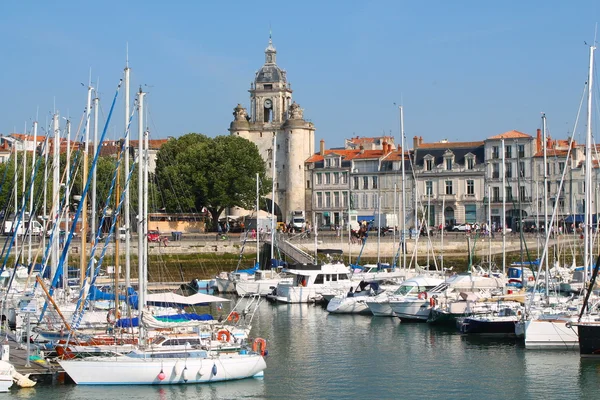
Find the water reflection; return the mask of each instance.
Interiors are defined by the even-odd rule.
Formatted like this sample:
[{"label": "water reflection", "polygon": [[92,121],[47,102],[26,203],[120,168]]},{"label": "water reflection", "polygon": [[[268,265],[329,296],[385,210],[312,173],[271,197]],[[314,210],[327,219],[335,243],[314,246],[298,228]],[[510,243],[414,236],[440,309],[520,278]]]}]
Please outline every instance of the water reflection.
[{"label": "water reflection", "polygon": [[312,305],[275,305],[263,303],[253,321],[252,337],[266,338],[269,352],[264,379],[252,379],[211,384],[155,387],[139,386],[120,387],[48,386],[14,392],[15,397],[23,399],[102,400],[109,398],[125,398],[129,400],[172,400],[184,398],[219,399],[255,398],[260,399],[344,399],[348,398],[417,399],[462,399],[466,398],[499,399],[513,398],[520,399],[556,398],[565,399],[595,399],[600,388],[600,361],[581,359],[576,352],[525,351],[523,343],[515,339],[488,338],[459,334],[454,327],[438,327],[425,324],[406,324],[395,318],[372,318],[367,316],[331,315],[321,307]]}]

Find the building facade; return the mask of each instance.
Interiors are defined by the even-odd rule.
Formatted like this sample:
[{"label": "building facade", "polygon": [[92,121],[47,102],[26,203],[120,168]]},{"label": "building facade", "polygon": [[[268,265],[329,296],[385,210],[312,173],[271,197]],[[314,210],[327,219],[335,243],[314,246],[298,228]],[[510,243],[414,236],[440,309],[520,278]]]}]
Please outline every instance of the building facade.
[{"label": "building facade", "polygon": [[443,141],[436,143],[424,143],[422,137],[415,137],[413,141],[415,166],[415,174],[417,182],[417,197],[422,204],[423,216],[430,227],[445,226],[452,226],[457,223],[482,223],[486,221],[486,213],[484,205],[485,159],[484,142],[453,142]]}]

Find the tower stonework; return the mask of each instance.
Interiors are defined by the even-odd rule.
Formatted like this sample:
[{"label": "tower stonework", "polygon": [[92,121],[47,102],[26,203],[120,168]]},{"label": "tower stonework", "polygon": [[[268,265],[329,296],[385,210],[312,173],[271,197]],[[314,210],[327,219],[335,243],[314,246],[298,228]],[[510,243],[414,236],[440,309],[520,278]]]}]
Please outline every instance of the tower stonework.
[{"label": "tower stonework", "polygon": [[[292,210],[305,210],[304,161],[312,155],[314,150],[314,125],[304,119],[303,111],[298,104],[292,101],[292,91],[286,77],[286,72],[276,65],[276,51],[270,38],[265,53],[265,63],[256,73],[250,88],[250,102],[249,111],[239,103],[234,109],[234,118],[229,127],[230,134],[245,138],[256,144],[265,163],[267,174],[271,177],[273,165],[273,154],[275,154],[275,175],[276,191],[274,201],[282,213],[278,217],[278,222],[289,222]],[[270,193],[267,198],[273,198]],[[274,150],[274,137],[276,146]]]}]

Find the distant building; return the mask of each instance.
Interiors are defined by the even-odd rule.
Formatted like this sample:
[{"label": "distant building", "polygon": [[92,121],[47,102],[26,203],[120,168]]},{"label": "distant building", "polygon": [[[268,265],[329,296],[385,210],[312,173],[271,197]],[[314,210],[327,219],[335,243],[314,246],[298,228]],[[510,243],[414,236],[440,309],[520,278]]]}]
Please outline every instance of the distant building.
[{"label": "distant building", "polygon": [[[491,220],[497,226],[501,226],[502,216],[502,204],[504,199],[506,211],[504,216],[507,227],[516,230],[519,217],[526,218],[534,213],[534,203],[531,199],[535,197],[532,171],[533,165],[533,157],[536,152],[534,138],[526,133],[513,130],[485,139],[485,151],[487,168],[486,179],[486,186],[490,186]],[[503,154],[505,163],[502,171],[502,158]],[[503,174],[505,184],[503,188]]]},{"label": "distant building", "polygon": [[[306,203],[304,187],[305,183],[305,161],[313,154],[315,143],[314,136],[315,128],[312,123],[304,119],[303,109],[296,103],[292,101],[292,89],[285,72],[276,64],[276,51],[270,38],[265,53],[265,62],[256,74],[250,89],[250,102],[249,111],[239,103],[234,109],[234,119],[229,128],[230,134],[245,138],[256,144],[269,174],[274,167],[276,175],[275,179],[276,191],[274,195],[275,209],[278,222],[288,222],[292,211],[297,210],[305,211]],[[230,214],[239,215],[247,213],[242,210],[232,210]],[[266,196],[272,199],[272,195]]]},{"label": "distant building", "polygon": [[424,143],[422,137],[415,137],[413,141],[414,150],[414,171],[417,182],[417,188],[416,193],[424,211],[423,213],[429,226],[436,227],[441,224],[445,226],[460,223],[482,223],[486,221],[486,213],[484,205],[485,159],[484,142],[454,142],[442,141],[435,143]]}]

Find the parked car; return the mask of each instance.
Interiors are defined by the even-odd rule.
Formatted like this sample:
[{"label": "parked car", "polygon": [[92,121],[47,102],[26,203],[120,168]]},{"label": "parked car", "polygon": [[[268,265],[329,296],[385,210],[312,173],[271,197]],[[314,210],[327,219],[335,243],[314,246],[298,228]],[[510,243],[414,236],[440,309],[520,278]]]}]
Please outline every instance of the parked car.
[{"label": "parked car", "polygon": [[452,227],[452,231],[457,232],[466,232],[468,229],[467,224],[456,224]]},{"label": "parked car", "polygon": [[147,238],[148,236],[148,242],[160,242],[160,234],[158,230],[149,230],[148,233]]}]

